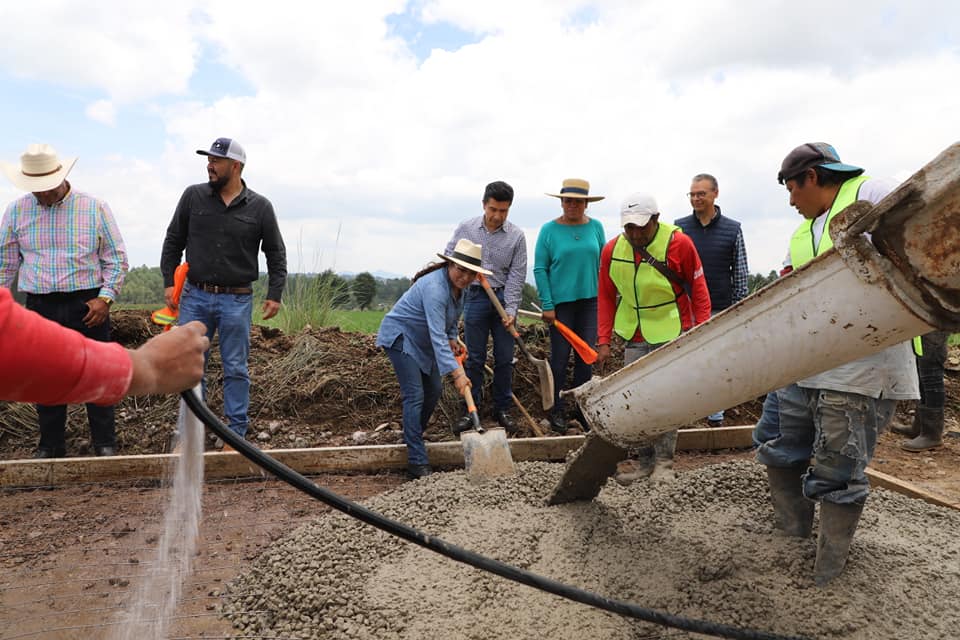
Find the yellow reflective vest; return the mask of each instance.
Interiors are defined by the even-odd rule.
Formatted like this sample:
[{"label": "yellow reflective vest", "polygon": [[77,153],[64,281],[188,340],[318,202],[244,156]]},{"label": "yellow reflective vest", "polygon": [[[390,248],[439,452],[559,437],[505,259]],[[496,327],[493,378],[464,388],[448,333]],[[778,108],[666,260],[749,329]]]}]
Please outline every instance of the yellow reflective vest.
[{"label": "yellow reflective vest", "polygon": [[796,269],[834,246],[829,233],[829,225],[835,215],[856,201],[860,186],[870,178],[862,175],[843,182],[829,211],[819,243],[814,242],[813,226],[815,221],[805,219],[795,231],[790,242],[790,253],[791,265]]},{"label": "yellow reflective vest", "polygon": [[[609,274],[620,295],[614,319],[614,332],[627,341],[631,341],[639,328],[646,343],[655,344],[669,341],[680,335],[682,326],[679,308],[676,301],[681,296],[675,292],[672,283],[654,267],[644,262],[636,263],[634,249],[622,233],[618,238],[612,253]],[[659,222],[658,231],[653,240],[645,249],[656,259],[665,263],[668,249],[674,234],[681,231],[677,226]]]}]

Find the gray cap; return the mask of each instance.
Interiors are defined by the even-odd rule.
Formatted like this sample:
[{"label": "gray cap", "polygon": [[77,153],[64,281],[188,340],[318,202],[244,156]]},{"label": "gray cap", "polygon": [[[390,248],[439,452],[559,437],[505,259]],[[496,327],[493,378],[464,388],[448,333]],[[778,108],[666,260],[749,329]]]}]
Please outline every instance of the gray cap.
[{"label": "gray cap", "polygon": [[212,144],[209,151],[201,150],[196,151],[197,154],[231,159],[246,164],[246,155],[244,150],[238,142],[232,139],[222,137],[215,140]]}]

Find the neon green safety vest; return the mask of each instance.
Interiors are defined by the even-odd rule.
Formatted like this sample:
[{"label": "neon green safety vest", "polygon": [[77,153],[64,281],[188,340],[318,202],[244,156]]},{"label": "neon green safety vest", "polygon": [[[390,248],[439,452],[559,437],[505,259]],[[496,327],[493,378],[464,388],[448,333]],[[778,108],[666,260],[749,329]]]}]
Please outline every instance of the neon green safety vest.
[{"label": "neon green safety vest", "polygon": [[[671,282],[654,267],[644,262],[636,265],[634,249],[622,233],[618,238],[613,250],[609,273],[611,279],[620,294],[614,321],[614,331],[626,341],[632,340],[639,326],[645,342],[657,344],[674,339],[681,334],[681,321],[679,309],[676,300],[681,296],[675,292]],[[656,259],[666,263],[666,254],[674,233],[679,232],[679,227],[659,222],[659,228],[653,240],[645,249]]]},{"label": "neon green safety vest", "polygon": [[861,175],[846,181],[842,184],[827,215],[826,222],[818,244],[814,244],[813,224],[814,220],[804,220],[795,231],[790,242],[790,252],[791,264],[794,269],[798,268],[834,246],[829,233],[829,225],[835,215],[856,201],[860,186],[870,177]]}]

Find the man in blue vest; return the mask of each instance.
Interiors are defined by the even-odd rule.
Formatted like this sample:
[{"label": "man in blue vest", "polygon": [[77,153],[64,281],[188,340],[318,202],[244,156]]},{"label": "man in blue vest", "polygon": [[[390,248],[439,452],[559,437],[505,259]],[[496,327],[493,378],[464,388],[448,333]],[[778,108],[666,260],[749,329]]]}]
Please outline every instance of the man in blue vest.
[{"label": "man in blue vest", "polygon": [[[621,222],[623,233],[609,241],[601,251],[598,287],[598,356],[595,365],[601,369],[611,353],[610,343],[614,332],[625,341],[624,364],[629,364],[711,317],[710,299],[700,259],[690,238],[673,225],[659,222],[659,210],[654,197],[644,193],[633,193],[621,203]],[[672,464],[676,441],[676,431],[671,431],[633,452],[632,459],[620,465],[615,480],[624,486],[652,474],[656,480],[672,477]]]},{"label": "man in blue vest", "polygon": [[[713,175],[703,173],[693,176],[688,194],[693,210],[690,215],[675,220],[674,224],[691,238],[701,259],[710,296],[712,313],[715,314],[735,304],[747,296],[749,270],[741,226],[739,222],[722,214],[721,208],[714,203],[719,194],[718,181]],[[707,417],[710,427],[723,427],[724,413],[722,409]]]},{"label": "man in blue vest", "polygon": [[[837,577],[845,567],[851,542],[869,492],[869,483],[864,470],[873,456],[877,437],[893,415],[897,400],[919,398],[917,374],[909,341],[802,380],[778,391],[780,426],[779,436],[762,444],[757,451],[757,460],[766,466],[776,525],[787,536],[808,537],[812,531],[815,503],[820,502],[820,522],[813,580],[821,587]],[[864,169],[841,162],[835,148],[823,142],[803,144],[789,153],[783,161],[777,180],[787,188],[790,203],[804,218],[790,241],[790,263],[795,270],[834,246],[828,229],[834,216],[858,199],[877,204],[895,185],[862,175]]]}]

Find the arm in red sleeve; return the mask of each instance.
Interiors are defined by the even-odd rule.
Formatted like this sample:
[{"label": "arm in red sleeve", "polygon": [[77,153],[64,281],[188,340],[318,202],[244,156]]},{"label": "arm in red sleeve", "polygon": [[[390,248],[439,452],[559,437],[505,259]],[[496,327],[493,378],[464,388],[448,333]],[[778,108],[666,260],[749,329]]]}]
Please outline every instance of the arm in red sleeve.
[{"label": "arm in red sleeve", "polygon": [[113,404],[121,399],[129,387],[134,367],[129,355],[120,344],[94,341],[25,309],[16,303],[7,289],[0,288],[0,400],[38,403],[51,405],[90,402],[106,405]]},{"label": "arm in red sleeve", "polygon": [[611,340],[616,303],[617,290],[610,277],[609,273],[613,249],[619,236],[606,243],[601,252],[598,285],[598,322],[597,341],[598,345],[610,344]]},{"label": "arm in red sleeve", "polygon": [[[711,303],[701,261],[692,240],[684,234],[679,233],[674,236],[669,248],[667,259],[670,268],[681,275],[686,282],[690,283],[692,296],[689,301],[692,305],[693,325],[697,325],[709,319],[711,315]],[[687,296],[683,296],[682,300]]]}]

